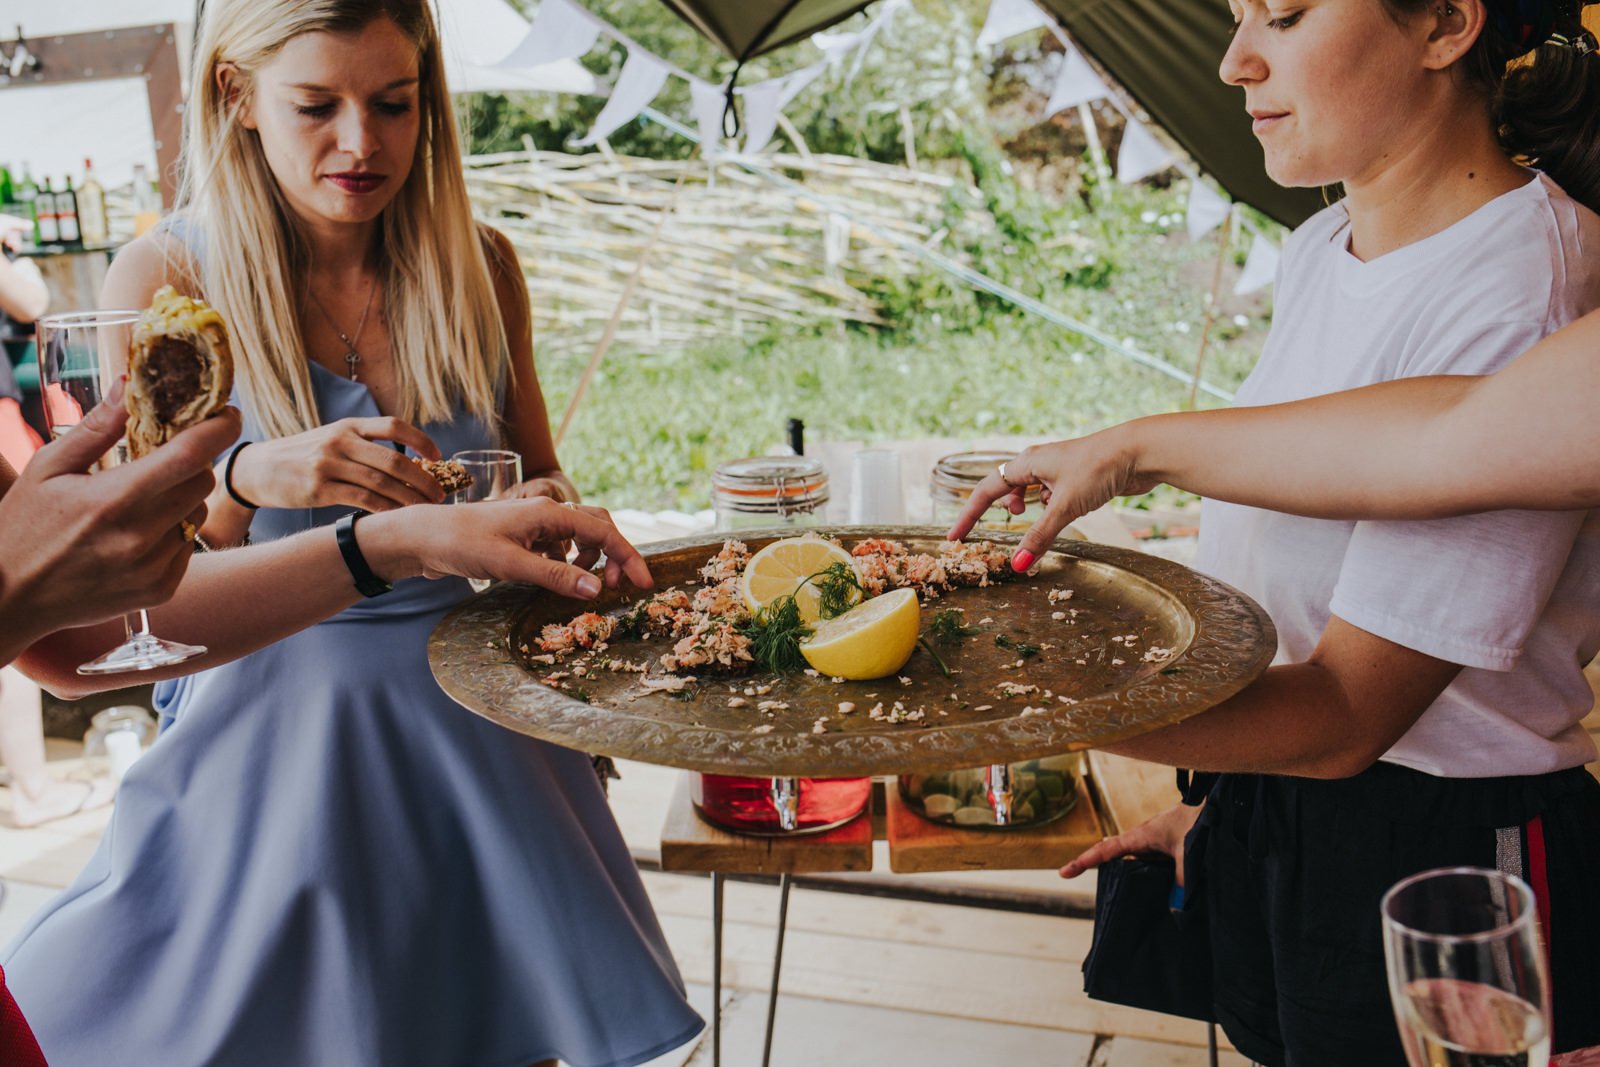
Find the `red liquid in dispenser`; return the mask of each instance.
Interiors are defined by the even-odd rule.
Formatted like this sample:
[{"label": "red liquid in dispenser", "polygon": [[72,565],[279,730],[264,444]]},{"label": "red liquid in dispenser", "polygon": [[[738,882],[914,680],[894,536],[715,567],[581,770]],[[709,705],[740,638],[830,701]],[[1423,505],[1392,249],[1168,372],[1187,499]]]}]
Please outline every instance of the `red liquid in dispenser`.
[{"label": "red liquid in dispenser", "polygon": [[871,778],[830,779],[822,778],[794,778],[799,793],[794,829],[785,829],[774,796],[774,778],[694,773],[691,778],[691,798],[698,813],[710,823],[735,832],[758,834],[782,834],[818,832],[849,822],[869,805],[872,787]]}]

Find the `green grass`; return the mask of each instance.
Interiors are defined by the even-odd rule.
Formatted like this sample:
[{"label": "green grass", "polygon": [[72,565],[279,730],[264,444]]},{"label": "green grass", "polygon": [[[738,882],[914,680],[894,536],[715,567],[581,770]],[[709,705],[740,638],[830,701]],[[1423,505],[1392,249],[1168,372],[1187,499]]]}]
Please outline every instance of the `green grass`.
[{"label": "green grass", "polygon": [[[971,293],[921,276],[912,287],[923,304],[898,307],[898,328],[891,330],[780,331],[723,339],[686,352],[611,350],[561,447],[562,462],[589,499],[613,507],[698,509],[709,506],[710,471],[723,460],[761,453],[782,439],[787,418],[803,418],[809,439],[882,440],[930,436],[1077,435],[1139,415],[1179,409],[1187,399],[1187,385],[1137,365],[1063,328],[987,304],[974,314]],[[1104,288],[1044,282],[1037,288],[1047,303],[1180,368],[1194,367],[1217,236],[1191,245],[1174,213],[1181,200],[1176,191],[1126,190],[1079,232],[1096,232],[1096,251],[1114,264]],[[1270,313],[1267,297],[1233,298],[1225,287],[1206,362],[1206,380],[1231,391],[1242,381],[1258,354]],[[582,351],[540,360],[540,374],[555,419],[559,419],[587,357]],[[1216,404],[1202,393],[1200,407]]]}]

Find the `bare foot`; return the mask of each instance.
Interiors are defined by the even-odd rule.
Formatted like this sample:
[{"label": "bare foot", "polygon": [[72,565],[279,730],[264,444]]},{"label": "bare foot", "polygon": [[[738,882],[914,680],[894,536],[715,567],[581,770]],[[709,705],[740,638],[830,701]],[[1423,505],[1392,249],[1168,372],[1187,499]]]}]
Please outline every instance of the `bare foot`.
[{"label": "bare foot", "polygon": [[40,796],[30,797],[14,782],[11,790],[13,824],[20,828],[28,828],[105,806],[114,799],[116,788],[110,777],[102,776],[89,781],[79,779],[69,780],[52,780]]}]

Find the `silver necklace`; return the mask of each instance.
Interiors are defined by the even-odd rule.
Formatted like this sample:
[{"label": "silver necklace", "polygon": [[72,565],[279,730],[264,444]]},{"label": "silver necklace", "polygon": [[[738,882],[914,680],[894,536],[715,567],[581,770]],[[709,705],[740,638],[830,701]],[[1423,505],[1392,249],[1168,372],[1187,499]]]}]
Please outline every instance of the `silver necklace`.
[{"label": "silver necklace", "polygon": [[353,337],[341,331],[331,315],[311,288],[308,281],[307,293],[346,349],[342,357],[347,365],[349,380],[358,381],[357,365],[363,361],[357,347],[358,343],[369,315],[376,287],[377,279],[375,275],[369,286],[369,292],[363,312]]}]

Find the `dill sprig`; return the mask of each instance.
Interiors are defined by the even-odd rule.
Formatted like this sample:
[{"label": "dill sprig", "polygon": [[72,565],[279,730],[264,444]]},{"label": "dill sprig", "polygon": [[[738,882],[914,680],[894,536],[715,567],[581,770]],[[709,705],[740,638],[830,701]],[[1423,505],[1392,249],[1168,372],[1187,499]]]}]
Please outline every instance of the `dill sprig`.
[{"label": "dill sprig", "polygon": [[812,633],[812,629],[803,622],[797,602],[791,594],[774,599],[738,627],[739,631],[751,641],[751,653],[756,662],[768,671],[778,674],[788,674],[804,668],[807,664],[799,647],[801,641]]},{"label": "dill sprig", "polygon": [[979,627],[965,625],[962,613],[958,609],[947,608],[937,611],[923,636],[931,637],[943,644],[952,644],[964,638],[982,632]]},{"label": "dill sprig", "polygon": [[802,585],[809,583],[817,589],[820,619],[826,620],[834,618],[846,612],[864,597],[865,593],[854,567],[847,562],[839,561],[806,578]]},{"label": "dill sprig", "polygon": [[997,634],[995,638],[996,645],[1007,649],[1016,652],[1019,657],[1026,659],[1038,654],[1041,646],[1015,640],[1004,634]]},{"label": "dill sprig", "polygon": [[918,638],[918,644],[935,662],[944,677],[952,677],[953,671],[936,650],[932,641],[924,634]]},{"label": "dill sprig", "polygon": [[624,638],[642,636],[646,615],[645,610],[648,604],[648,600],[642,600],[625,613],[619,616],[614,632],[615,637]]}]

